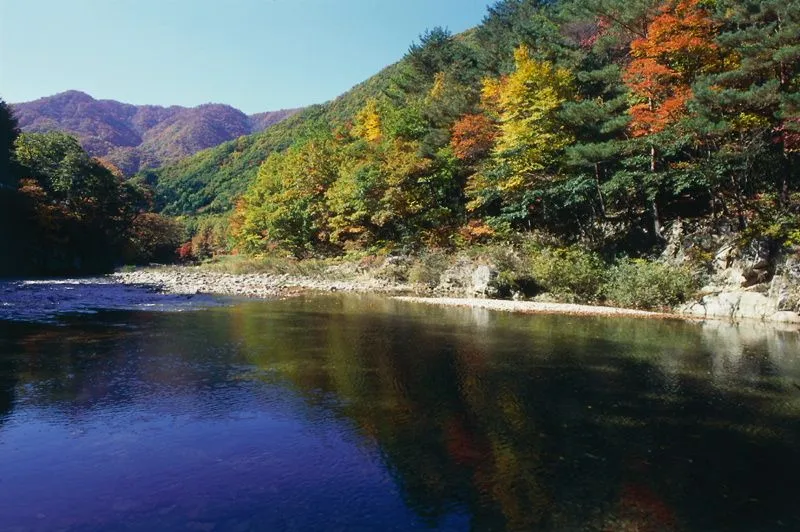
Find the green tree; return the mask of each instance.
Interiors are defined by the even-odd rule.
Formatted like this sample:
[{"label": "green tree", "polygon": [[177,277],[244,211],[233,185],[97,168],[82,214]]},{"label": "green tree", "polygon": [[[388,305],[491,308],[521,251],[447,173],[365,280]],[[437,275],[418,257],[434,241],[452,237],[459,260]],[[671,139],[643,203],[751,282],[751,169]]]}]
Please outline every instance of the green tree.
[{"label": "green tree", "polygon": [[52,132],[43,134],[29,133],[20,135],[16,142],[16,157],[21,169],[21,193],[33,226],[28,249],[32,257],[34,270],[51,273],[107,271],[118,258],[127,237],[128,228],[142,199],[134,188],[124,183],[101,163],[87,155],[75,138],[63,133]]},{"label": "green tree", "polygon": [[16,190],[18,182],[18,177],[14,162],[14,145],[19,133],[17,121],[8,105],[0,98],[0,188]]},{"label": "green tree", "polygon": [[337,178],[339,165],[339,153],[335,142],[325,134],[294,147],[281,154],[274,154],[264,162],[259,170],[257,181],[243,197],[238,209],[237,233],[235,237],[238,247],[244,251],[255,253],[267,251],[272,247],[283,247],[298,256],[303,256],[328,240],[327,209],[324,203],[325,193]]}]

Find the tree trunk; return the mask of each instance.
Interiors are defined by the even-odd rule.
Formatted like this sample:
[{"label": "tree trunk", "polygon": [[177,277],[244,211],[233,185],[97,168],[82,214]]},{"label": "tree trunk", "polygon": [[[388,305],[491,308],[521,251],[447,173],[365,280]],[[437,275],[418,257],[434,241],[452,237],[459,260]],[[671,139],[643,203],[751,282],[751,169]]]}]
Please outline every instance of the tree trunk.
[{"label": "tree trunk", "polygon": [[601,212],[602,217],[605,219],[606,215],[606,211],[604,199],[601,188],[601,179],[600,174],[601,172],[599,163],[595,163],[594,167],[595,169],[595,183],[599,200]]},{"label": "tree trunk", "polygon": [[[651,203],[654,233],[659,240],[664,240],[663,231],[660,216],[660,210],[657,201],[657,192],[653,196]],[[656,173],[657,169],[657,151],[655,145],[651,145],[650,154],[650,169],[651,173]]]}]

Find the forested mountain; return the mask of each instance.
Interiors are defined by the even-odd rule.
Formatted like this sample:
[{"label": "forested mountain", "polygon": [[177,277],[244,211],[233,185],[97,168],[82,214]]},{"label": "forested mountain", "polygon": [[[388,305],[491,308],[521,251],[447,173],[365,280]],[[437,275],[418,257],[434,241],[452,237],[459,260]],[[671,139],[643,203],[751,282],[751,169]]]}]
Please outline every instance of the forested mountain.
[{"label": "forested mountain", "polygon": [[680,217],[724,217],[744,233],[767,235],[777,244],[800,241],[797,194],[800,145],[800,0],[560,0],[503,0],[493,5],[481,26],[457,37],[440,28],[425,33],[402,60],[333,102],[311,108],[264,133],[225,144],[149,174],[167,213],[224,212],[247,185],[230,226],[237,249],[255,254],[280,247],[298,254],[474,242],[521,232],[544,232],[566,244],[579,242],[611,253],[643,251],[664,243],[664,225]]},{"label": "forested mountain", "polygon": [[[402,59],[333,101],[305,109],[262,132],[234,139],[160,168],[140,171],[129,185],[155,193],[155,207],[165,214],[216,215],[188,220],[200,252],[291,253],[299,257],[440,247],[456,248],[491,241],[507,242],[520,233],[535,234],[539,241],[561,247],[577,245],[594,253],[589,261],[653,254],[664,248],[667,224],[679,219],[695,219],[736,232],[742,242],[758,240],[772,250],[800,246],[800,0],[502,0],[493,5],[481,25],[455,37],[441,27],[425,32]],[[197,121],[163,108],[134,108],[69,92],[56,118],[84,128],[79,108],[107,108],[96,139],[105,159],[120,162],[108,145],[130,146],[136,139],[157,157],[170,157],[168,144],[143,138],[142,129],[172,138],[225,136],[264,122],[262,116],[248,118],[220,105],[193,109]],[[35,176],[43,189],[60,180],[43,170]],[[24,160],[35,137],[17,144],[17,159]],[[715,252],[710,247],[694,250],[700,264]],[[17,111],[22,127],[31,127],[24,109]],[[90,175],[97,169],[89,164],[79,170]],[[58,146],[69,144],[63,139],[49,139]]]},{"label": "forested mountain", "polygon": [[248,116],[231,106],[218,104],[207,104],[192,108],[176,106],[166,107],[147,105],[138,106],[110,100],[97,100],[80,91],[69,91],[55,95],[11,106],[23,132],[63,131],[75,135],[91,156],[99,157],[121,169],[128,176],[143,168],[158,167],[229,140],[261,131],[295,113],[298,110],[285,110]]},{"label": "forested mountain", "polygon": [[243,193],[256,176],[259,167],[271,153],[283,151],[293,144],[323,129],[349,124],[357,113],[369,99],[381,95],[390,87],[392,78],[398,70],[399,65],[393,65],[335,99],[324,104],[307,107],[289,118],[259,133],[227,142],[156,170],[143,172],[142,176],[150,184],[156,188],[161,208],[168,214],[224,213],[230,210],[236,197]]}]

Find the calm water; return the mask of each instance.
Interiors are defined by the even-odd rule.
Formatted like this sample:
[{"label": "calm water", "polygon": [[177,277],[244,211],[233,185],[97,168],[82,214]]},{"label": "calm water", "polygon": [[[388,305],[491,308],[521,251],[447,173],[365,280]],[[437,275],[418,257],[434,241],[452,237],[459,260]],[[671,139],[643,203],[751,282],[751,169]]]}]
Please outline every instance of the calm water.
[{"label": "calm water", "polygon": [[374,298],[350,296],[250,302],[179,312],[116,310],[64,315],[48,322],[0,321],[0,530],[141,531],[174,530],[666,530],[799,530],[800,519],[800,337],[758,325],[747,328],[654,321],[493,314],[488,311],[426,307]]}]

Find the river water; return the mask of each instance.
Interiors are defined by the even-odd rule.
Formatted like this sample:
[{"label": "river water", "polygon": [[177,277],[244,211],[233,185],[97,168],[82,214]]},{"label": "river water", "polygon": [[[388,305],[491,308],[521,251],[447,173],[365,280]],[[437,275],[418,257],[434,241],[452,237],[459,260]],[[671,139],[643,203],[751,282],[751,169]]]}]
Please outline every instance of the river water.
[{"label": "river water", "polygon": [[[308,296],[279,301],[257,301],[167,298],[134,288],[40,285],[23,288],[45,302],[46,312],[12,301],[0,323],[0,531],[314,530],[800,530],[800,335],[759,325],[742,326],[609,318],[510,315],[482,310],[431,307],[366,296]],[[78,289],[80,305],[59,303]]]}]

